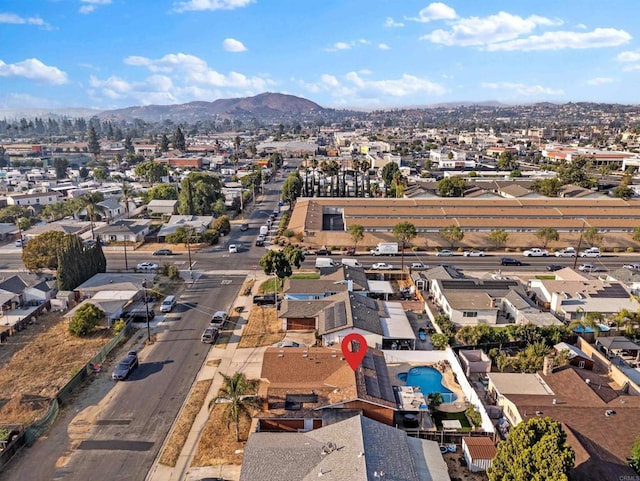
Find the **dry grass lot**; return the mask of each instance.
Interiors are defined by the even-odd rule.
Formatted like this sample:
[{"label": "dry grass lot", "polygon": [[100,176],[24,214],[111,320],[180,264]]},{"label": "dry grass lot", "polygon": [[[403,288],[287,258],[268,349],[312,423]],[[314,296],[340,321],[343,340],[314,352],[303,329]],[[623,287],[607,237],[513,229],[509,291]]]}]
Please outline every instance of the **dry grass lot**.
[{"label": "dry grass lot", "polygon": [[488,481],[488,476],[483,472],[472,472],[467,468],[460,446],[456,453],[447,453],[443,456],[448,468],[449,475],[452,481]]},{"label": "dry grass lot", "polygon": [[269,346],[280,341],[284,338],[284,333],[281,329],[282,325],[282,321],[277,318],[275,307],[259,306],[252,306],[248,319],[248,323],[243,330],[238,348],[247,348]]},{"label": "dry grass lot", "polygon": [[[104,329],[87,338],[77,338],[68,333],[67,326],[58,313],[47,313],[39,318],[36,324],[10,338],[0,349],[4,355],[0,369],[0,393],[4,394],[1,400],[0,419],[7,424],[29,423],[36,419],[47,409],[49,404],[46,400],[54,397],[61,388],[108,342],[112,335],[110,330]],[[28,401],[32,397],[37,400]]]},{"label": "dry grass lot", "polygon": [[189,398],[185,404],[165,446],[160,459],[160,463],[174,468],[197,415],[200,411],[205,400],[207,394],[212,383],[212,379],[197,382],[193,389]]},{"label": "dry grass lot", "polygon": [[[240,424],[240,442],[236,441],[235,434],[235,430],[232,423],[228,428],[224,416],[225,404],[213,404],[209,416],[207,423],[198,442],[197,450],[192,462],[192,466],[198,467],[205,466],[211,466],[227,464],[233,464],[240,465],[242,462],[242,452],[236,452],[243,449],[250,432],[251,420],[242,417]],[[258,381],[255,381],[257,390]]]}]

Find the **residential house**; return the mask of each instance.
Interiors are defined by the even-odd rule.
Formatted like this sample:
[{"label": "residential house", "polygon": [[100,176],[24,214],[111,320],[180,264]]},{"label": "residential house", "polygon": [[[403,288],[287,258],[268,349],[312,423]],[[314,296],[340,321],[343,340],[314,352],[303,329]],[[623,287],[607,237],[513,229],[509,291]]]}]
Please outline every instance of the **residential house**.
[{"label": "residential house", "polygon": [[542,309],[537,305],[521,290],[512,290],[502,299],[501,308],[504,316],[508,321],[513,322],[519,325],[533,324],[541,327],[555,325],[560,326],[565,325],[551,313]]},{"label": "residential house", "polygon": [[494,459],[497,453],[497,449],[491,438],[487,437],[462,437],[462,447],[463,455],[467,463],[469,470],[473,472],[484,471],[491,467],[493,459]]},{"label": "residential house", "polygon": [[258,414],[257,431],[309,431],[325,426],[324,419],[332,419],[353,413],[360,413],[367,417],[391,426],[394,426],[397,404],[382,351],[369,348],[360,367],[354,371],[345,361],[340,351],[331,348],[267,348],[263,357],[259,397],[264,400],[263,410]]},{"label": "residential house", "polygon": [[118,198],[114,197],[109,197],[98,203],[101,208],[104,209],[103,218],[110,221],[125,216],[129,212],[135,209],[135,204],[133,201],[129,201],[128,209],[123,201]]},{"label": "residential house", "polygon": [[95,229],[95,236],[106,243],[113,242],[142,242],[149,233],[151,225],[151,221],[146,219],[121,219]]},{"label": "residential house", "polygon": [[152,285],[154,274],[150,273],[98,273],[74,289],[77,299],[84,299],[92,297],[101,291],[142,291],[145,285],[149,289]]},{"label": "residential house", "polygon": [[607,317],[614,315],[624,309],[634,312],[640,308],[640,303],[632,297],[626,287],[620,283],[596,279],[589,276],[577,275],[573,277],[565,276],[571,269],[563,269],[559,277],[564,276],[568,279],[530,279],[529,284],[530,291],[534,294],[536,303],[544,309],[547,309],[557,317],[567,322],[581,319],[589,313],[600,313]]},{"label": "residential house", "polygon": [[488,394],[495,404],[502,408],[502,413],[509,425],[513,426],[533,418],[547,416],[561,423],[567,435],[567,440],[576,453],[575,465],[570,475],[571,480],[615,480],[632,478],[638,475],[626,464],[640,429],[640,396],[626,394],[607,374],[567,366],[553,371],[549,369],[535,374],[519,373],[489,373]]},{"label": "residential house", "polygon": [[294,300],[313,300],[322,299],[340,292],[344,292],[348,290],[348,284],[341,281],[334,281],[326,278],[316,279],[296,279],[286,278],[283,289],[285,299]]},{"label": "residential house", "polygon": [[5,241],[19,236],[19,229],[17,225],[13,223],[0,223],[0,241]]},{"label": "residential house", "polygon": [[321,272],[321,280],[333,281],[336,285],[341,284],[346,284],[351,291],[363,294],[369,293],[369,281],[367,278],[364,268],[351,266],[342,264],[336,268],[324,269]]},{"label": "residential house", "polygon": [[7,206],[19,206],[23,207],[27,206],[29,207],[49,205],[59,203],[63,195],[54,191],[49,191],[45,192],[40,192],[21,194],[13,193],[7,194]]},{"label": "residential house", "polygon": [[592,370],[594,366],[594,361],[584,352],[574,345],[563,342],[554,345],[555,352],[558,353],[566,352],[567,358],[570,365],[578,368]]},{"label": "residential house", "polygon": [[20,306],[22,306],[26,303],[24,293],[29,284],[18,275],[13,275],[0,281],[0,292],[4,294],[2,304],[3,308],[12,309],[16,309]]},{"label": "residential house", "polygon": [[155,199],[150,201],[147,205],[147,210],[151,215],[155,215],[159,214],[165,216],[171,216],[177,213],[178,200],[157,200]]},{"label": "residential house", "polygon": [[211,226],[215,219],[214,216],[181,215],[180,215],[172,215],[169,219],[160,229],[157,234],[157,242],[164,242],[167,236],[176,232],[177,229],[181,227],[185,228],[191,231],[195,234],[202,234]]},{"label": "residential house", "polygon": [[292,433],[272,433],[260,432],[251,434],[244,449],[240,481],[270,481],[275,479],[286,481],[310,480],[327,476],[336,481],[379,481],[384,479],[410,481],[450,481],[448,469],[436,442],[407,436],[405,432],[357,414],[348,418],[312,431]]},{"label": "residential house", "polygon": [[453,323],[459,326],[483,324],[496,325],[498,321],[499,307],[504,297],[512,290],[522,289],[520,282],[513,280],[456,279],[448,280],[442,280],[436,279],[432,284],[431,290],[434,300],[444,314],[448,316]]}]

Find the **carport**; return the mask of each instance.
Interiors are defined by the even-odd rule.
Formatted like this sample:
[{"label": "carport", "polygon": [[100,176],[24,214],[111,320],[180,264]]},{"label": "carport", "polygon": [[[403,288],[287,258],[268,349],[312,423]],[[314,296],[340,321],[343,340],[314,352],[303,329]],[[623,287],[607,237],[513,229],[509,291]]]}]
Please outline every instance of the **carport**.
[{"label": "carport", "polygon": [[386,302],[383,304],[386,312],[380,319],[383,330],[382,349],[399,350],[415,350],[416,336],[401,303],[397,302]]},{"label": "carport", "polygon": [[368,280],[369,292],[372,296],[370,297],[381,298],[387,301],[390,295],[394,294],[394,291],[390,281]]}]

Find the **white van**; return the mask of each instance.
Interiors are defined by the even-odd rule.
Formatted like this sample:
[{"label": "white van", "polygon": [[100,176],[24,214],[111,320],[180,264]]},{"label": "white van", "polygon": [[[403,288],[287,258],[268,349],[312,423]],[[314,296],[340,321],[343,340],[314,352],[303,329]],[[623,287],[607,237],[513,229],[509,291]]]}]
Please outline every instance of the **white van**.
[{"label": "white van", "polygon": [[342,258],[341,261],[342,264],[347,266],[354,267],[363,267],[361,263],[359,263],[357,259],[347,258]]},{"label": "white van", "polygon": [[315,263],[315,267],[318,268],[336,267],[338,264],[334,262],[334,260],[328,257],[317,257]]},{"label": "white van", "polygon": [[176,304],[177,303],[176,298],[175,296],[171,295],[165,298],[161,305],[160,310],[161,312],[166,313],[171,312],[171,311]]},{"label": "white van", "polygon": [[260,227],[260,232],[259,230],[260,235],[262,235],[267,236],[269,232],[269,226],[265,225],[264,225]]}]

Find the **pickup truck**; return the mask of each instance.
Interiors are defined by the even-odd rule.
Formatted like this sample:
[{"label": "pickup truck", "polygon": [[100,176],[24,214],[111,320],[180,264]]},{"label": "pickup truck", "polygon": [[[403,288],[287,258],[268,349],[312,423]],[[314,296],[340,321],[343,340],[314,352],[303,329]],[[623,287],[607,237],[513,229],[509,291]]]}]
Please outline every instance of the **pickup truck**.
[{"label": "pickup truck", "polygon": [[275,294],[267,294],[265,295],[257,295],[253,297],[253,304],[260,305],[272,305],[276,303],[276,298]]},{"label": "pickup truck", "polygon": [[549,256],[549,252],[547,250],[538,248],[530,248],[532,249],[525,250],[522,254],[526,257],[545,257]]}]

